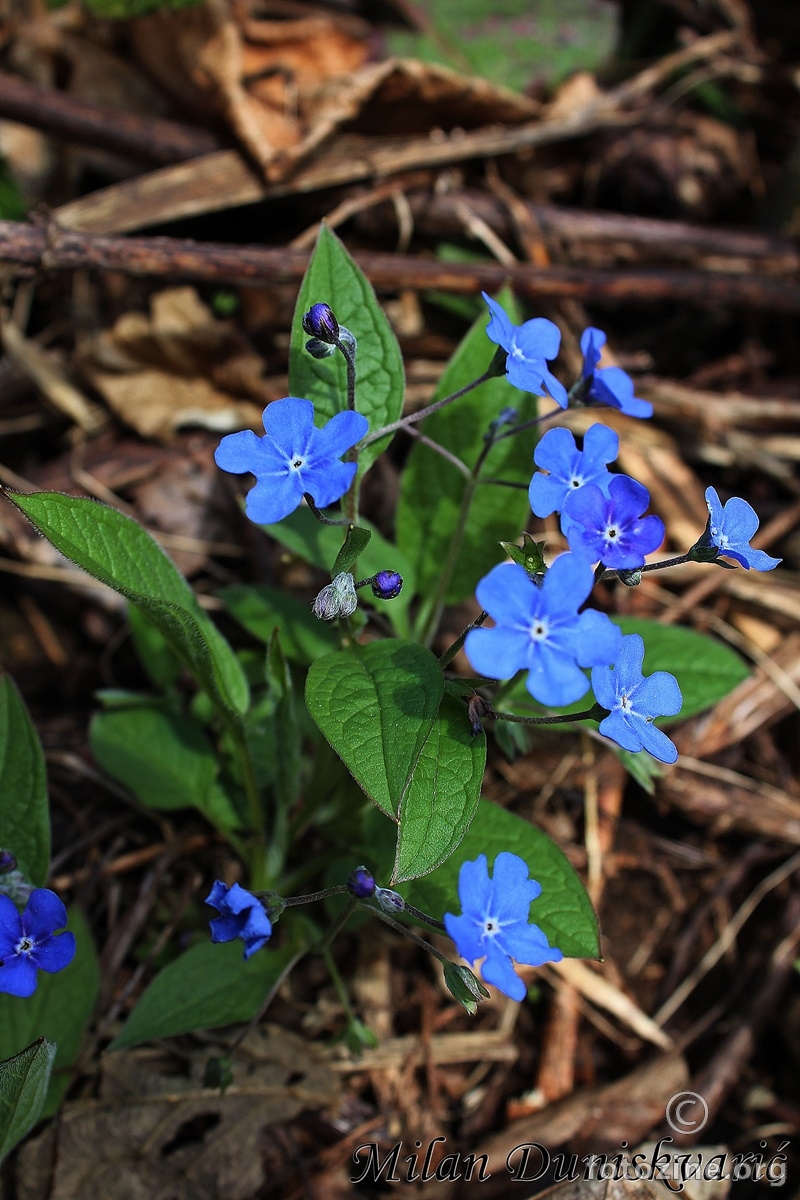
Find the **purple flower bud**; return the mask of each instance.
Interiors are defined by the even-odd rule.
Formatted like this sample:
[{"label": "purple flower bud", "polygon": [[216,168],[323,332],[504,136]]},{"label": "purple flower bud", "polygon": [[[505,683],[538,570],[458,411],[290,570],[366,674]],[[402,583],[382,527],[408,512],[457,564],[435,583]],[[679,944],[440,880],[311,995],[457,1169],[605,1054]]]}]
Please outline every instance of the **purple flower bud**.
[{"label": "purple flower bud", "polygon": [[374,597],[384,600],[389,600],[398,596],[402,590],[403,582],[402,576],[395,571],[381,570],[374,575],[371,582],[371,589]]},{"label": "purple flower bud", "polygon": [[0,849],[0,874],[5,874],[14,870],[17,865],[17,861],[13,854],[9,851],[4,849]]},{"label": "purple flower bud", "polygon": [[309,311],[305,313],[302,319],[302,327],[308,335],[325,343],[332,344],[339,338],[340,328],[335,316],[329,305],[322,303],[313,304]]},{"label": "purple flower bud", "polygon": [[376,891],[376,886],[374,878],[364,865],[354,868],[347,881],[347,886],[351,894],[359,899],[367,899],[373,896]]}]

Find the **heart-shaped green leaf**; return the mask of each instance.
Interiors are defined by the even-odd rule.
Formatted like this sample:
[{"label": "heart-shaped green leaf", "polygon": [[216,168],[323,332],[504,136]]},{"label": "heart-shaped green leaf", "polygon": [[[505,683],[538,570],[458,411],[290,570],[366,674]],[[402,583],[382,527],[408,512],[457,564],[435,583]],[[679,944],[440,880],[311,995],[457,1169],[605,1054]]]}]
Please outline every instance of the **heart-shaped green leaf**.
[{"label": "heart-shaped green leaf", "polygon": [[384,813],[396,819],[442,700],[444,680],[436,657],[417,643],[388,639],[368,645],[327,655],[311,664],[306,685],[306,701],[310,715],[365,792]]}]

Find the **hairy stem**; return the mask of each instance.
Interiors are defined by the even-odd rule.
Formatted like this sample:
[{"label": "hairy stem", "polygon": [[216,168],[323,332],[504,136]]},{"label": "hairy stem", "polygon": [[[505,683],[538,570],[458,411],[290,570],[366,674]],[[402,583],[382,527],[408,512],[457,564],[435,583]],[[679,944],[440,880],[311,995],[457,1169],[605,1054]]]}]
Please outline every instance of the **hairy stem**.
[{"label": "hairy stem", "polygon": [[430,415],[455,401],[487,380],[493,377],[494,372],[488,371],[479,377],[446,397],[375,431],[367,437],[364,444],[368,445],[393,432],[400,429],[406,429],[423,420]]}]

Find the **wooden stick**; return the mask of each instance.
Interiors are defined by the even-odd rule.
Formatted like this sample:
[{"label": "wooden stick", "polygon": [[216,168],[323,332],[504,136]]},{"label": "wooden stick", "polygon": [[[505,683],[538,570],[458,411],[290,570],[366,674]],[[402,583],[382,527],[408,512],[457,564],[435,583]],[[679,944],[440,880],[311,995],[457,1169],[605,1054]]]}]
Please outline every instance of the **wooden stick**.
[{"label": "wooden stick", "polygon": [[[774,270],[782,275],[795,274],[800,268],[800,246],[794,238],[748,230],[732,229],[602,211],[591,211],[548,204],[535,204],[517,199],[543,233],[566,239],[608,243],[618,242],[683,260],[707,256],[766,259],[774,260]],[[451,237],[465,227],[459,216],[459,207],[465,205],[503,239],[514,238],[514,224],[507,207],[494,197],[478,190],[455,193],[416,192],[407,195],[417,232],[433,237]],[[388,204],[358,215],[356,224],[368,231],[383,230],[391,219]]]},{"label": "wooden stick", "polygon": [[166,165],[201,156],[219,149],[223,143],[212,131],[160,118],[147,116],[87,103],[59,90],[35,85],[7,72],[0,72],[0,115],[66,139],[162,165]]},{"label": "wooden stick", "polygon": [[[532,270],[529,264],[512,266],[490,263],[442,263],[418,257],[380,253],[360,253],[354,257],[376,288],[386,291],[435,288],[462,294],[474,294],[482,290],[495,291],[509,281],[519,295],[538,300],[565,298],[598,301],[680,302],[697,307],[720,306],[786,312],[800,312],[800,286],[752,273],[745,275],[687,270],[590,270],[556,267]],[[123,271],[129,274],[232,284],[299,283],[308,264],[308,253],[284,249],[197,242],[183,239],[98,237],[62,229],[53,223],[44,226],[0,221],[0,259],[41,271],[86,268]]]}]

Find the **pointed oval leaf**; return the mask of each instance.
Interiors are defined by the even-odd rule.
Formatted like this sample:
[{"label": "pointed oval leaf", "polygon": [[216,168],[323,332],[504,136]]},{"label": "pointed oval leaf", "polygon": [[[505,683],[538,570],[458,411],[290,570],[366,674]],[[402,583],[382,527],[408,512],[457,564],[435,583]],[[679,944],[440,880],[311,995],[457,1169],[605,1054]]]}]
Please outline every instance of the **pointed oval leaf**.
[{"label": "pointed oval leaf", "polygon": [[50,827],[45,766],[41,746],[25,705],[10,677],[0,677],[0,848],[10,851],[17,859],[18,868],[26,879],[38,887],[46,882],[50,857]]},{"label": "pointed oval leaf", "polygon": [[423,747],[401,805],[393,883],[409,880],[430,873],[447,860],[463,839],[477,808],[486,760],[486,738],[482,732],[473,737],[464,704],[447,695],[442,702],[430,733]]},{"label": "pointed oval leaf", "polygon": [[[318,416],[326,420],[347,407],[346,367],[340,351],[319,361],[304,348],[309,338],[302,327],[302,317],[315,303],[324,302],[332,308],[340,326],[345,326],[357,339],[356,368],[356,410],[366,417],[373,431],[400,418],[404,396],[404,369],[399,345],[371,285],[338,238],[327,226],[323,225],[299,292],[292,325],[289,366],[289,388],[292,395],[312,400]],[[362,472],[369,468],[391,439],[389,435],[361,451],[358,461]]]},{"label": "pointed oval leaf", "polygon": [[42,1037],[11,1058],[0,1062],[0,1162],[34,1125],[41,1115],[46,1095],[56,1047]]},{"label": "pointed oval leaf", "polygon": [[55,492],[5,493],[57,549],[89,574],[108,585],[144,610],[204,687],[232,712],[242,714],[248,707],[249,691],[245,675],[231,648],[200,607],[188,583],[151,535],[138,523],[117,510],[96,501]]},{"label": "pointed oval leaf", "polygon": [[243,959],[241,941],[223,944],[199,943],[162,969],[142,995],[121,1032],[111,1044],[110,1049],[117,1050],[154,1040],[199,1030],[221,1027],[250,1020],[258,1011],[271,987],[298,952],[296,945],[273,951],[268,947],[247,960]]},{"label": "pointed oval leaf", "polygon": [[485,799],[481,799],[474,819],[459,847],[459,851],[433,873],[401,889],[409,901],[439,920],[446,911],[457,914],[461,911],[457,887],[461,862],[475,859],[482,853],[486,853],[490,872],[497,854],[505,850],[517,854],[529,864],[530,876],[541,884],[542,893],[532,906],[531,919],[542,928],[551,945],[559,947],[565,956],[599,958],[597,919],[583,884],[563,853],[545,834],[518,816]]},{"label": "pointed oval leaf", "polygon": [[108,774],[131,790],[144,806],[160,809],[172,809],[195,806],[204,812],[206,800],[218,772],[214,750],[200,725],[192,719],[171,712],[154,704],[145,703],[131,709],[102,712],[95,715],[90,725],[90,742],[93,755]]},{"label": "pointed oval leaf", "polygon": [[395,820],[443,697],[443,675],[435,655],[416,643],[388,639],[368,645],[324,656],[310,667],[306,687],[306,701],[310,715],[364,791],[382,811]]}]

